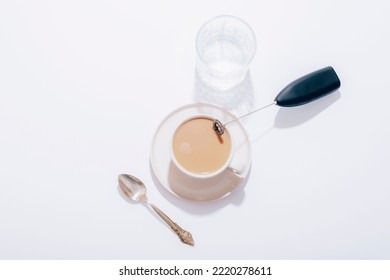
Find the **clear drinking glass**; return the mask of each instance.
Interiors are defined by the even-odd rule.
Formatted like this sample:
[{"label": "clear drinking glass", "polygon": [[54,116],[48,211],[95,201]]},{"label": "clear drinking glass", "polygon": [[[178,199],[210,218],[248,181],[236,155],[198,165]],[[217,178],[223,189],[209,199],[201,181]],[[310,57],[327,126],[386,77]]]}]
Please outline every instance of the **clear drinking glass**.
[{"label": "clear drinking glass", "polygon": [[197,59],[197,71],[200,79],[207,85],[214,89],[221,90],[227,90],[232,88],[240,83],[244,79],[250,64],[254,57],[256,52],[256,39],[254,33],[247,23],[240,19],[233,16],[223,15],[214,18],[206,22],[200,29],[197,35],[196,41]]}]

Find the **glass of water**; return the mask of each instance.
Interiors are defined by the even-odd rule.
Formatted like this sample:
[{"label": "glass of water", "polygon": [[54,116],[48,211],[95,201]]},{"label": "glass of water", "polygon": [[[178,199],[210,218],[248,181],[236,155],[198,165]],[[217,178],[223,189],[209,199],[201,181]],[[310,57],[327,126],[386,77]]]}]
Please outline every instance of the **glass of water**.
[{"label": "glass of water", "polygon": [[197,59],[197,72],[200,79],[208,86],[217,90],[227,90],[234,87],[244,80],[250,64],[254,57],[256,52],[256,39],[254,33],[247,23],[237,17],[231,16],[223,15],[214,18],[206,22],[200,29],[197,35],[196,41]]}]

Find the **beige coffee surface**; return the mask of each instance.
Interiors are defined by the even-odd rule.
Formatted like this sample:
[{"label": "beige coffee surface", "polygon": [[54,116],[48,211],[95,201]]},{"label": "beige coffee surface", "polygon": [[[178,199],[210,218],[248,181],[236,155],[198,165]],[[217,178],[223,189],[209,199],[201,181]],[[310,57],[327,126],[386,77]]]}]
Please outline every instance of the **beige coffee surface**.
[{"label": "beige coffee surface", "polygon": [[222,136],[218,136],[213,129],[213,120],[206,117],[197,117],[189,120],[180,125],[175,132],[173,139],[173,152],[178,163],[186,170],[193,173],[205,175],[219,170],[229,159],[231,151],[231,138],[229,132],[226,130]]}]

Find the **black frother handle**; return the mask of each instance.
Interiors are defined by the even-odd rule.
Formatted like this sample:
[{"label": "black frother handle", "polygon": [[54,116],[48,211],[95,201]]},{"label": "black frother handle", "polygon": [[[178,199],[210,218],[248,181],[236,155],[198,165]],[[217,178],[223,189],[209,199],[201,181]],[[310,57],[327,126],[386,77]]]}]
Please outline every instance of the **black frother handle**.
[{"label": "black frother handle", "polygon": [[279,93],[275,99],[276,104],[280,106],[286,107],[290,107],[302,105],[310,102],[320,98],[334,91],[340,87],[340,81],[336,73],[332,67],[329,66],[322,69],[313,72],[298,79],[294,81],[288,85]]}]

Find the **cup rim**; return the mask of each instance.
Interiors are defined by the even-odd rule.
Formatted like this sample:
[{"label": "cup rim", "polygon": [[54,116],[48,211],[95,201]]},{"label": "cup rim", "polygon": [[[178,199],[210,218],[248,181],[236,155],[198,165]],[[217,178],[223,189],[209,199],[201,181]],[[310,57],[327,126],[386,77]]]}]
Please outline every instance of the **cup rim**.
[{"label": "cup rim", "polygon": [[232,19],[237,21],[241,23],[248,28],[248,29],[252,35],[254,40],[254,50],[251,56],[246,64],[243,68],[248,66],[253,60],[256,54],[257,50],[257,40],[254,31],[249,24],[242,19],[236,16],[224,14],[211,18],[202,24],[198,31],[196,38],[195,44],[197,56],[202,62],[202,63],[206,63],[202,57],[199,50],[199,37],[201,32],[205,27],[207,25],[213,21],[221,18]]},{"label": "cup rim", "polygon": [[173,141],[174,135],[175,135],[178,128],[184,123],[190,120],[197,118],[207,118],[215,121],[215,117],[212,116],[207,114],[202,114],[193,116],[187,118],[178,125],[174,131],[171,138],[170,145],[170,150],[171,158],[176,167],[185,174],[191,177],[201,179],[205,179],[214,177],[218,175],[224,171],[229,165],[233,157],[233,151],[234,153],[233,146],[234,148],[233,139],[229,132],[229,134],[231,143],[229,156],[223,166],[222,166],[218,169],[216,171],[205,174],[199,174],[191,172],[184,168],[177,160],[173,151]]}]

